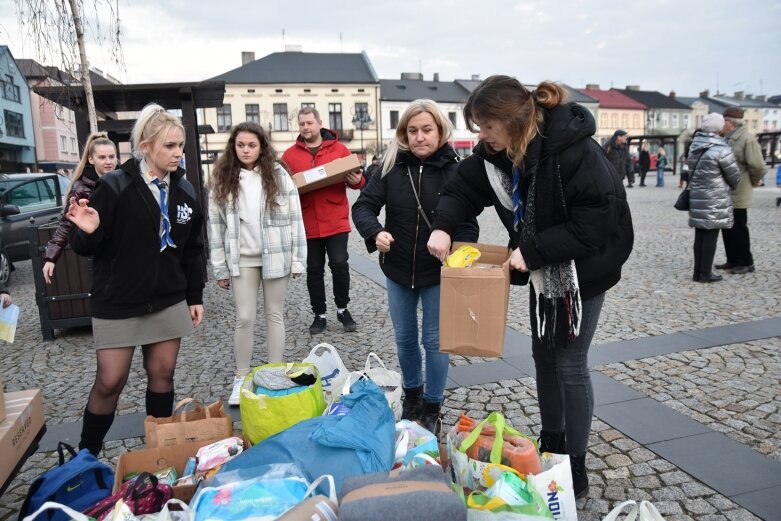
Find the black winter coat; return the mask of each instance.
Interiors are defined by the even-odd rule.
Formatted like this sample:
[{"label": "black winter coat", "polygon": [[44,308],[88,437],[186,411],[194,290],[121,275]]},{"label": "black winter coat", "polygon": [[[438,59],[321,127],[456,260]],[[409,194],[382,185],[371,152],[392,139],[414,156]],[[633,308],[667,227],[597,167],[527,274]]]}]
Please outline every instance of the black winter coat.
[{"label": "black winter coat", "polygon": [[[427,244],[431,231],[419,212],[410,177],[414,183],[424,211],[431,223],[444,184],[456,175],[458,157],[450,145],[446,144],[422,163],[415,155],[407,151],[399,151],[395,164],[385,176],[377,175],[364,189],[352,208],[353,222],[366,243],[368,252],[376,252],[375,235],[384,230],[391,234],[394,239],[389,252],[380,254],[380,265],[385,275],[393,281],[406,287],[424,287],[439,284],[440,280],[441,263],[427,251]],[[458,225],[453,235],[454,240],[476,243],[480,229],[475,218],[471,216]],[[384,206],[385,210],[385,227],[381,225],[377,217]]]},{"label": "black winter coat", "polygon": [[193,187],[185,177],[181,168],[171,173],[168,200],[171,236],[177,247],[160,251],[160,207],[145,182],[136,160],[132,159],[123,164],[120,168],[103,176],[98,182],[88,205],[99,212],[100,226],[91,234],[87,234],[75,226],[70,238],[71,247],[80,255],[94,256],[91,305],[93,317],[108,319],[123,319],[159,311],[184,300],[190,305],[202,304],[202,293],[205,282],[204,249],[202,237],[203,215]]},{"label": "black winter coat", "polygon": [[[433,227],[451,233],[465,218],[477,215],[486,206],[494,206],[510,237],[509,248],[519,247],[529,270],[535,270],[552,263],[575,260],[582,299],[587,299],[606,291],[620,280],[622,266],[631,252],[633,244],[632,220],[623,185],[600,146],[591,137],[595,130],[595,123],[589,111],[578,104],[568,104],[546,111],[542,132],[542,147],[538,158],[524,158],[525,172],[531,171],[536,163],[539,175],[553,175],[558,164],[568,216],[565,222],[537,230],[532,240],[520,243],[519,234],[513,230],[513,212],[506,205],[508,195],[497,196],[486,171],[485,161],[495,165],[499,178],[493,180],[506,189],[511,186],[512,164],[504,152],[494,153],[479,143],[474,154],[460,163],[457,176],[447,185],[440,199]],[[530,175],[521,179],[522,194],[527,201]],[[527,274],[514,273],[514,284],[528,278]]]}]

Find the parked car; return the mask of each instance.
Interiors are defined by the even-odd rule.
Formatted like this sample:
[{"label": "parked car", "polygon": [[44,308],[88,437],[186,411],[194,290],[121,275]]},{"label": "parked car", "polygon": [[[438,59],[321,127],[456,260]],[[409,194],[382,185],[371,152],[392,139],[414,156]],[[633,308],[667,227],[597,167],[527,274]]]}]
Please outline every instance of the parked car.
[{"label": "parked car", "polygon": [[11,173],[9,174],[0,174],[0,281],[7,283],[10,273],[13,269],[13,262],[29,259],[29,225],[41,225],[59,221],[70,178],[54,173]]}]

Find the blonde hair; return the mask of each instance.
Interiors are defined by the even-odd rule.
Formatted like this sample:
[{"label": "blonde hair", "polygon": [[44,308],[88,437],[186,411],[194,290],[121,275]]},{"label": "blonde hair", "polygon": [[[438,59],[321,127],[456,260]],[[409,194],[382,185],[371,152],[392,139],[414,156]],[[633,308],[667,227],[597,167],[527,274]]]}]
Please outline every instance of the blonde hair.
[{"label": "blonde hair", "polygon": [[70,193],[75,182],[82,177],[84,170],[89,163],[89,158],[95,151],[95,147],[101,145],[109,145],[113,147],[116,155],[116,145],[110,140],[108,138],[106,132],[98,132],[89,135],[85,144],[81,159],[74,172],[67,190],[66,194]]},{"label": "blonde hair", "polygon": [[463,110],[468,129],[477,133],[479,129],[476,120],[487,121],[500,121],[505,127],[509,135],[511,142],[505,151],[515,166],[520,166],[522,162],[529,144],[539,133],[544,116],[537,106],[550,109],[566,102],[567,96],[563,88],[550,81],[542,81],[532,93],[526,89],[517,79],[502,75],[496,75],[488,78],[478,85],[468,98]]},{"label": "blonde hair", "polygon": [[150,103],[142,109],[131,132],[131,141],[133,157],[139,160],[143,159],[144,155],[141,149],[141,145],[154,143],[174,127],[178,128],[182,131],[183,137],[185,134],[184,128],[178,117],[168,112],[161,106],[155,103]]},{"label": "blonde hair", "polygon": [[395,138],[388,147],[382,162],[382,177],[394,166],[399,150],[409,151],[409,145],[407,131],[407,127],[411,119],[420,114],[425,112],[430,114],[434,120],[439,132],[439,138],[438,149],[450,140],[452,133],[452,125],[450,121],[435,101],[428,99],[416,99],[406,108],[399,121],[396,129]]}]

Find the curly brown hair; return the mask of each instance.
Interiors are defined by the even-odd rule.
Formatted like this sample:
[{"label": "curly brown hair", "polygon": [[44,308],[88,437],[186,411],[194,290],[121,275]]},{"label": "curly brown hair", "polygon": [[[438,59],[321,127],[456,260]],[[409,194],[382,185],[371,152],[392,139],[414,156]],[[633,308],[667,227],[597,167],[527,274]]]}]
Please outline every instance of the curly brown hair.
[{"label": "curly brown hair", "polygon": [[259,139],[261,152],[254,167],[259,169],[267,208],[272,208],[277,205],[276,198],[280,189],[278,185],[275,172],[276,168],[277,154],[264,130],[260,125],[250,122],[244,122],[232,127],[225,149],[216,162],[209,180],[209,187],[213,198],[218,204],[225,205],[230,195],[235,205],[239,194],[239,174],[243,166],[237,155],[235,150],[237,135],[241,132],[252,133]]}]

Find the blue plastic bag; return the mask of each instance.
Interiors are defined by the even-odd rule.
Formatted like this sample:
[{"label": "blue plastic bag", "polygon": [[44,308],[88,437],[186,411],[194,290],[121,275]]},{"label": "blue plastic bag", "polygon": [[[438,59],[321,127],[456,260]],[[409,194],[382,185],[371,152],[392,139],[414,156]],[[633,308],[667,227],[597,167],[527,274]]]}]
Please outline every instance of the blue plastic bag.
[{"label": "blue plastic bag", "polygon": [[199,488],[191,503],[195,521],[239,521],[251,518],[256,521],[274,520],[299,503],[306,497],[309,484],[299,468],[291,464],[278,464],[259,467],[251,470],[245,469],[218,473],[215,477]]},{"label": "blue plastic bag", "polygon": [[[344,476],[389,471],[394,461],[395,443],[395,419],[383,393],[372,381],[362,380],[352,385],[350,394],[342,396],[342,401],[352,409],[349,414],[342,416],[321,416],[302,421],[246,450],[223,466],[220,473],[275,463],[295,463],[311,482],[323,474],[332,474],[338,491]],[[318,492],[327,495],[329,491],[318,488]]]}]

